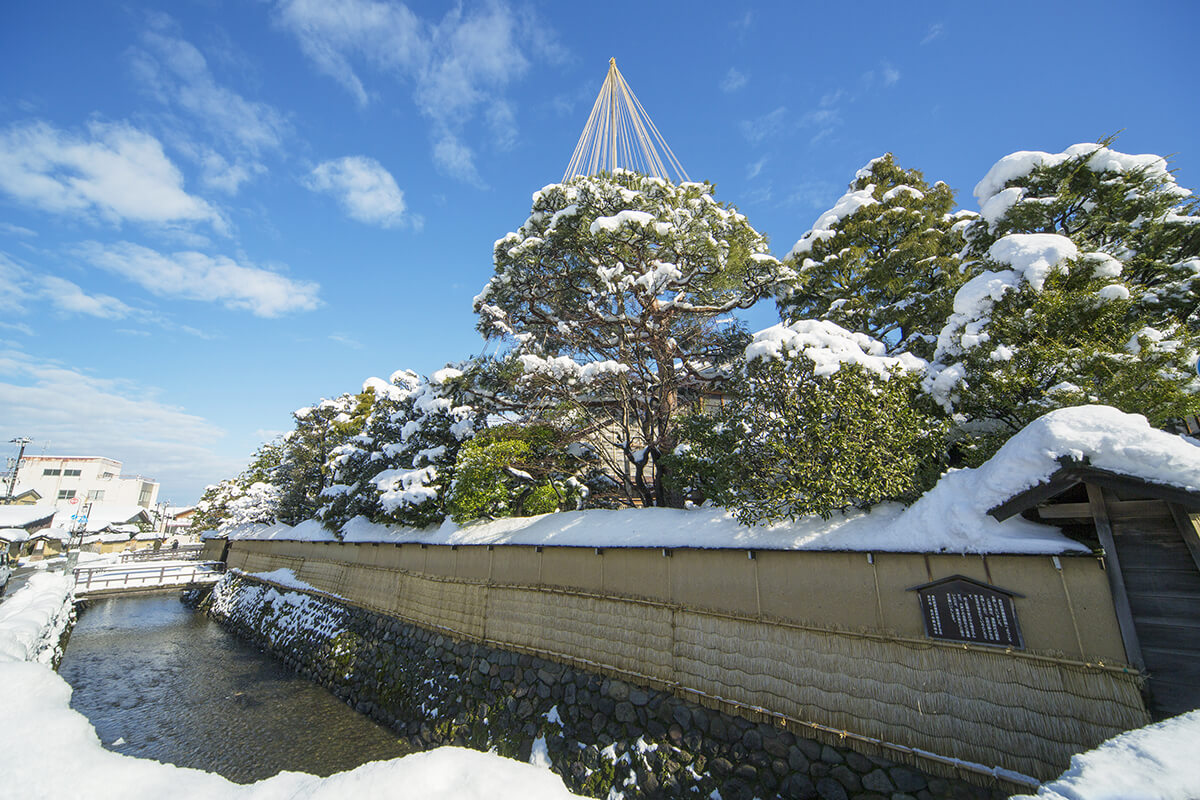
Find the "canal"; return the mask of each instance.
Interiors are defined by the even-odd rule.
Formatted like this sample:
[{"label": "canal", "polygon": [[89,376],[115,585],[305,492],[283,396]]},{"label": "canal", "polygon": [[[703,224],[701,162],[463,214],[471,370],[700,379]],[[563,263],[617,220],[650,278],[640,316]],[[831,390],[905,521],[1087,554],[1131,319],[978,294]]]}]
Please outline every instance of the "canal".
[{"label": "canal", "polygon": [[71,706],[89,718],[105,747],[121,753],[216,772],[235,782],[248,783],[288,770],[326,776],[371,761],[396,757],[408,752],[391,731],[358,714],[322,688],[303,679],[181,603],[177,592],[98,600],[80,614],[58,672],[74,688]]}]

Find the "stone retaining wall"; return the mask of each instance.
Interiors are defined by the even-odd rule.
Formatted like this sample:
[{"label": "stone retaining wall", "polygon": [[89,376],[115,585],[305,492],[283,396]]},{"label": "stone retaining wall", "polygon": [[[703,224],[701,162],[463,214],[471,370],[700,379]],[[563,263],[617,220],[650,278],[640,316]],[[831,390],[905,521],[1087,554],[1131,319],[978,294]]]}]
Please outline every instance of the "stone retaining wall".
[{"label": "stone retaining wall", "polygon": [[397,731],[414,751],[453,743],[525,760],[546,758],[572,791],[596,797],[710,797],[715,789],[723,800],[778,797],[835,800],[920,800],[1005,797],[1009,792],[996,781],[990,788],[930,775],[881,756],[823,743],[768,722],[755,722],[707,708],[672,695],[538,657],[463,640],[313,592],[289,589],[233,572],[218,583],[204,606],[213,618],[334,693],[355,708]]}]

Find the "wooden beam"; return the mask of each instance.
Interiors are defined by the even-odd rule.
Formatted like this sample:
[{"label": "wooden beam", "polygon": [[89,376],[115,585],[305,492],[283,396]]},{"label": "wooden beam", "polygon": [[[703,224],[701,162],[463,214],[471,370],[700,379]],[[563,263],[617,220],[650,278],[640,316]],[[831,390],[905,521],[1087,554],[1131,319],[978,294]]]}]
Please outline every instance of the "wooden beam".
[{"label": "wooden beam", "polygon": [[[1162,500],[1139,500],[1123,501],[1112,499],[1106,499],[1106,505],[1111,520],[1129,520],[1160,516],[1169,512]],[[1088,502],[1075,502],[1039,506],[1037,510],[1041,519],[1092,519],[1092,505]]]},{"label": "wooden beam", "polygon": [[1189,514],[1187,510],[1175,504],[1170,504],[1170,509],[1175,520],[1180,533],[1189,550],[1196,567],[1200,570],[1200,531],[1197,527],[1197,521],[1194,515]]},{"label": "wooden beam", "polygon": [[1125,646],[1128,662],[1141,671],[1146,670],[1125,586],[1103,490],[1100,486],[1090,483],[1085,483],[1099,540],[1104,549],[1108,576],[1119,626]]}]

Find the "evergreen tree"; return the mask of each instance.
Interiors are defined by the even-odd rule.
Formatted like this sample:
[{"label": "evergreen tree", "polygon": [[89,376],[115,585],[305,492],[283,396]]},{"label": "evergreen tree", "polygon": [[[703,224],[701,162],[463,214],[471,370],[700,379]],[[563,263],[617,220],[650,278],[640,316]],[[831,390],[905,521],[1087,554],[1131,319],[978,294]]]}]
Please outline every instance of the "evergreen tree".
[{"label": "evergreen tree", "polygon": [[360,395],[344,394],[332,400],[325,399],[314,405],[292,412],[296,427],[283,438],[281,463],[275,474],[274,483],[280,490],[278,520],[293,526],[315,517],[322,504],[322,493],[335,482],[329,461],[335,448],[360,431],[369,408],[371,398]]},{"label": "evergreen tree", "polygon": [[919,381],[925,362],[908,354],[886,357],[884,345],[860,333],[853,333],[827,321],[805,320],[761,331],[747,349],[743,380],[733,383],[734,392],[719,414],[694,414],[684,419],[680,443],[672,457],[673,474],[696,499],[707,498],[732,510],[745,525],[817,514],[827,519],[836,510],[868,506],[886,500],[912,500],[936,481],[944,426],[922,411]]},{"label": "evergreen tree", "polygon": [[578,463],[567,451],[562,432],[548,424],[506,425],[490,428],[466,443],[460,451],[456,463],[456,475],[448,494],[447,505],[456,522],[514,516],[530,516],[577,508],[589,490],[572,474]]},{"label": "evergreen tree", "polygon": [[520,385],[530,405],[555,412],[592,431],[601,453],[617,447],[635,467],[634,483],[643,503],[669,504],[671,500],[663,490],[660,457],[674,448],[682,391],[711,384],[716,377],[712,365],[723,363],[745,343],[745,332],[727,316],[736,309],[748,307],[775,290],[791,273],[767,252],[767,240],[750,226],[743,215],[714,201],[712,185],[696,183],[675,184],[625,171],[574,179],[535,192],[531,214],[524,226],[495,243],[495,275],[474,302],[482,334],[511,341],[513,362],[521,365]]},{"label": "evergreen tree", "polygon": [[421,528],[441,522],[447,514],[446,493],[453,481],[460,447],[486,425],[486,416],[468,402],[474,399],[469,375],[456,367],[447,367],[424,379],[408,369],[392,374],[391,384],[369,381],[374,401],[361,434],[348,440],[333,452],[329,467],[337,482],[325,491],[325,500],[320,515],[327,527],[337,530],[349,519],[360,514],[373,521]]},{"label": "evergreen tree", "polygon": [[1165,158],[1154,154],[1132,155],[1112,150],[1113,136],[1094,144],[1077,144],[1060,153],[1021,150],[998,161],[974,190],[982,215],[968,230],[973,255],[982,258],[995,241],[1009,233],[1057,233],[1070,239],[1081,252],[1102,252],[1120,263],[1122,281],[1129,286],[1148,323],[1182,323],[1194,328],[1199,324],[1197,305],[1200,300],[1200,204],[1194,194],[1178,186]]},{"label": "evergreen tree", "polygon": [[845,195],[798,241],[785,260],[798,275],[789,293],[779,301],[780,315],[787,319],[825,319],[883,342],[891,353],[909,352],[927,358],[932,354],[936,337],[950,312],[953,293],[963,281],[957,256],[964,244],[962,229],[975,215],[951,213],[955,194],[943,181],[929,186],[920,171],[900,168],[889,152],[859,170]]},{"label": "evergreen tree", "polygon": [[252,458],[250,464],[235,478],[223,480],[207,488],[198,503],[191,527],[197,531],[224,529],[246,523],[274,524],[278,509],[279,493],[273,482],[284,454],[280,443],[272,442],[262,445]]},{"label": "evergreen tree", "polygon": [[1164,158],[1154,155],[1130,155],[1111,150],[1109,141],[1076,145],[1059,154],[1023,150],[1000,159],[974,189],[982,214],[968,229],[970,278],[955,298],[954,311],[942,333],[926,385],[943,408],[955,415],[961,447],[972,464],[986,459],[1011,435],[1045,412],[1063,406],[1100,402],[1147,416],[1156,426],[1200,410],[1193,367],[1197,350],[1197,290],[1200,286],[1200,224],[1195,196],[1177,186]]}]

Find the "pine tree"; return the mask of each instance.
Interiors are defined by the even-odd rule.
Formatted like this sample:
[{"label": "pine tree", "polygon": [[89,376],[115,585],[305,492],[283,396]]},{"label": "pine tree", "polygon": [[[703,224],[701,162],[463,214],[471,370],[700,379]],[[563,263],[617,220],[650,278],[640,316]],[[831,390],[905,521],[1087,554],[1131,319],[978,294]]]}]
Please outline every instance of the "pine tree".
[{"label": "pine tree", "polygon": [[974,190],[981,207],[981,217],[968,230],[972,254],[982,258],[994,242],[1009,233],[1056,233],[1071,239],[1080,252],[1102,252],[1120,263],[1122,281],[1129,286],[1148,324],[1183,324],[1196,328],[1200,285],[1200,203],[1194,194],[1178,186],[1165,158],[1154,154],[1130,155],[1110,149],[1114,136],[1093,144],[1077,144],[1060,153],[1018,151],[998,161]]},{"label": "pine tree", "polygon": [[932,353],[935,339],[951,309],[952,294],[963,281],[957,256],[964,244],[961,231],[974,215],[951,213],[955,194],[943,181],[929,186],[920,171],[900,168],[889,152],[859,170],[845,195],[794,246],[785,261],[798,275],[789,294],[779,301],[780,315],[786,319],[825,319],[883,342],[890,353],[911,352],[927,359]]},{"label": "pine tree", "polygon": [[719,414],[693,414],[684,420],[680,443],[672,457],[673,473],[689,492],[732,509],[739,520],[747,525],[815,514],[827,518],[840,509],[868,506],[886,500],[912,500],[936,480],[944,426],[921,409],[923,397],[918,386],[925,363],[912,355],[886,356],[883,344],[863,334],[850,332],[828,321],[804,320],[761,331],[747,349],[743,379],[732,384],[734,391]]},{"label": "pine tree", "polygon": [[370,399],[360,395],[344,394],[334,399],[324,399],[315,405],[292,412],[296,427],[283,438],[281,463],[275,474],[274,484],[280,489],[278,520],[292,526],[316,517],[322,503],[322,493],[335,482],[329,461],[335,448],[360,431],[369,407]]},{"label": "pine tree", "polygon": [[[767,252],[767,240],[750,226],[743,215],[714,201],[712,185],[699,183],[675,184],[625,171],[574,179],[535,192],[531,215],[522,227],[497,241],[494,252],[495,275],[474,302],[483,335],[510,340],[528,402],[569,417],[598,437],[601,453],[617,447],[635,467],[634,482],[643,503],[670,504],[673,500],[663,490],[660,457],[673,450],[682,391],[711,384],[716,376],[712,365],[723,363],[744,344],[745,332],[729,319],[729,312],[750,306],[776,289],[791,273]],[[653,486],[644,472],[654,471]]]}]

